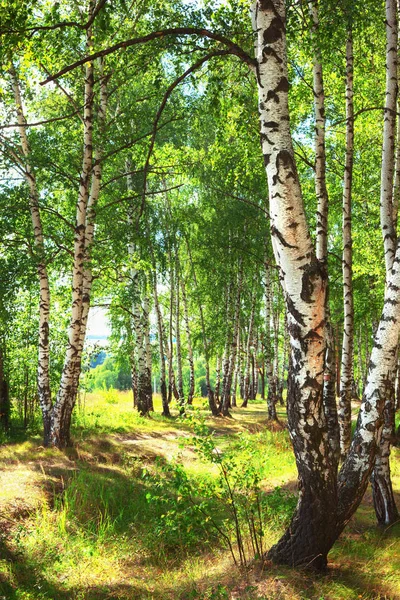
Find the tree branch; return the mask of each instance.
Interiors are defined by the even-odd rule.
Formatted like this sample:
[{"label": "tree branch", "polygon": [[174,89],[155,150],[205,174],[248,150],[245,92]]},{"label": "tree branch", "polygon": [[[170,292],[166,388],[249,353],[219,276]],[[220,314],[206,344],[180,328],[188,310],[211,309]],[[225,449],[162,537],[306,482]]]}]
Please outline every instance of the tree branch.
[{"label": "tree branch", "polygon": [[146,43],[155,39],[161,39],[168,36],[196,35],[217,41],[225,46],[229,49],[229,53],[237,56],[248,65],[250,69],[254,72],[256,68],[256,60],[249,55],[239,46],[224,36],[220,34],[212,32],[206,29],[187,27],[180,27],[176,28],[170,28],[150,33],[144,36],[120,42],[110,47],[87,56],[69,65],[39,84],[44,85],[54,80],[84,64],[93,61],[97,58],[111,54],[120,49],[125,49],[132,46]]}]

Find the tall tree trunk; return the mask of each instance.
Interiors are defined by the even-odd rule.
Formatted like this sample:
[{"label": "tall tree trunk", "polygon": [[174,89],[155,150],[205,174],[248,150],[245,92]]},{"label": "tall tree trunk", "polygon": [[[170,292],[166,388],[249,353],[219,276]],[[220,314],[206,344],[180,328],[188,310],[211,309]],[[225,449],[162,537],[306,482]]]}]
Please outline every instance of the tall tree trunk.
[{"label": "tall tree trunk", "polygon": [[184,414],[185,410],[185,400],[183,386],[182,356],[181,348],[180,325],[180,279],[178,254],[178,250],[176,247],[176,269],[175,273],[176,291],[176,296],[175,307],[176,311],[175,320],[176,353],[177,365],[177,378],[178,386],[177,386],[179,398],[178,399],[180,414]]},{"label": "tall tree trunk", "polygon": [[144,290],[142,312],[143,329],[144,333],[144,339],[146,358],[146,378],[150,385],[149,393],[151,392],[148,396],[148,411],[154,411],[152,388],[152,350],[150,338],[150,301],[147,288],[147,279],[144,283],[146,289]]},{"label": "tall tree trunk", "polygon": [[354,335],[354,311],[352,277],[352,226],[351,219],[353,163],[354,145],[354,118],[353,95],[353,42],[351,29],[348,30],[346,46],[346,149],[343,194],[343,257],[342,262],[343,280],[344,323],[342,348],[340,401],[338,414],[340,430],[340,453],[343,461],[349,449],[351,438],[351,408],[353,373]]},{"label": "tall tree trunk", "polygon": [[238,345],[237,347],[238,340],[240,317],[241,296],[243,275],[242,261],[240,259],[237,280],[235,304],[233,318],[233,330],[231,333],[231,340],[227,365],[226,374],[224,382],[221,406],[221,411],[224,416],[228,415],[231,404],[231,394],[232,382],[234,375]]},{"label": "tall tree trunk", "polygon": [[323,402],[323,383],[325,344],[326,270],[314,253],[307,225],[292,145],[287,97],[288,89],[285,26],[285,6],[283,0],[258,0],[253,9],[254,30],[257,37],[257,63],[261,140],[268,181],[270,206],[272,242],[277,263],[280,267],[286,300],[291,349],[290,370],[288,384],[288,423],[297,463],[300,489],[299,501],[290,526],[279,542],[270,551],[269,556],[275,561],[293,565],[305,564],[323,568],[326,564],[328,551],[361,501],[371,472],[382,423],[383,396],[388,381],[395,367],[395,355],[400,327],[400,308],[398,291],[400,287],[400,248],[399,244],[385,295],[385,302],[372,353],[367,385],[352,445],[337,480],[336,465],[332,464],[327,422]]},{"label": "tall tree trunk", "polygon": [[[76,400],[81,370],[82,353],[90,304],[90,293],[93,280],[90,261],[91,249],[94,236],[95,209],[99,195],[102,172],[102,140],[96,149],[93,162],[93,118],[94,96],[94,63],[87,63],[85,70],[85,93],[83,123],[84,127],[83,136],[84,143],[83,160],[77,205],[74,244],[74,256],[72,276],[72,308],[68,336],[68,344],[58,394],[51,414],[51,444],[62,447],[70,444],[70,426],[72,413]],[[99,68],[100,98],[98,116],[99,132],[104,136],[107,99],[107,82],[108,78],[104,76],[102,59],[100,59]],[[92,26],[87,29],[86,40],[87,51],[91,51],[93,44]],[[91,0],[89,8],[89,19],[93,12],[96,4]]]},{"label": "tall tree trunk", "polygon": [[335,513],[337,496],[335,467],[330,464],[328,430],[323,403],[323,382],[325,346],[325,297],[327,281],[326,269],[314,253],[306,220],[291,138],[288,104],[288,84],[285,27],[285,8],[283,0],[258,0],[253,10],[254,31],[257,37],[256,46],[261,142],[268,182],[270,206],[272,243],[276,261],[280,268],[282,283],[286,299],[291,349],[291,367],[288,380],[288,424],[298,467],[300,494],[297,508],[288,531],[270,551],[270,555],[275,561],[296,564],[312,563],[316,566],[324,566],[332,540],[328,541],[336,527]]},{"label": "tall tree trunk", "polygon": [[133,347],[130,354],[131,377],[132,383],[133,403],[133,407],[136,408],[138,407],[138,378],[137,374],[136,355],[135,350]]},{"label": "tall tree trunk", "polygon": [[39,320],[38,361],[37,378],[39,401],[41,409],[44,429],[44,446],[50,445],[50,427],[52,403],[50,384],[50,346],[49,342],[50,318],[50,291],[44,243],[44,236],[39,205],[39,194],[34,170],[30,162],[30,148],[27,134],[26,123],[23,107],[18,76],[13,66],[9,70],[11,78],[18,122],[22,153],[25,159],[24,176],[29,188],[29,206],[33,229],[39,285]]},{"label": "tall tree trunk", "polygon": [[160,363],[160,388],[162,403],[162,415],[166,417],[171,417],[168,402],[166,380],[166,371],[164,341],[164,332],[163,321],[160,304],[159,303],[157,285],[157,277],[154,258],[154,254],[152,251],[153,269],[153,295],[156,314],[157,321]]},{"label": "tall tree trunk", "polygon": [[253,329],[255,308],[256,299],[256,295],[257,294],[253,293],[250,318],[249,322],[248,333],[246,348],[246,354],[244,375],[243,390],[244,394],[243,398],[242,407],[247,407],[250,394],[250,382],[251,354],[251,349]]},{"label": "tall tree trunk", "polygon": [[[387,38],[386,55],[386,99],[384,121],[381,180],[380,216],[384,244],[386,273],[386,285],[392,272],[396,242],[396,226],[393,213],[393,183],[395,160],[396,113],[398,86],[398,48],[397,5],[396,0],[386,0],[386,34]],[[375,510],[378,522],[387,525],[393,523],[399,517],[393,494],[390,470],[390,449],[395,431],[395,378],[396,372],[394,368],[391,372],[391,380],[388,376],[385,392],[384,423],[379,448],[371,481]]]},{"label": "tall tree trunk", "polygon": [[235,369],[231,395],[231,406],[236,408],[237,404],[237,391],[239,376],[241,369],[241,365],[240,342],[240,322],[238,322],[237,342],[236,359]]},{"label": "tall tree trunk", "polygon": [[[209,346],[207,338],[203,309],[199,299],[199,309],[203,342],[204,353],[206,365],[206,383],[209,407],[211,412],[213,416],[218,416],[218,409],[217,405],[215,401],[214,393],[212,389],[210,377],[210,365],[209,367],[210,357]],[[196,290],[198,287],[197,277],[193,262],[189,241],[186,239],[189,258],[195,286]]]},{"label": "tall tree trunk", "polygon": [[[132,348],[132,355],[136,369],[136,384],[135,405],[140,415],[147,415],[152,409],[151,354],[147,332],[149,315],[148,314],[148,308],[142,306],[142,296],[147,297],[143,292],[143,287],[142,274],[139,270],[132,266],[130,273],[130,280],[132,304],[131,307],[132,327],[135,335],[135,347],[136,353]],[[128,206],[128,222],[130,239],[128,243],[128,253],[131,263],[134,264],[136,248],[133,236],[134,232],[133,229],[134,225],[133,206]],[[131,197],[134,189],[131,173],[133,167],[128,160],[126,166],[127,174],[127,190]]]},{"label": "tall tree trunk", "polygon": [[195,387],[195,378],[194,359],[192,343],[191,338],[190,325],[185,283],[183,275],[181,273],[181,284],[182,298],[184,310],[184,317],[186,332],[188,352],[189,372],[189,385],[188,398],[187,400],[188,404],[192,404],[194,395]]},{"label": "tall tree trunk", "polygon": [[267,403],[268,409],[268,419],[276,421],[277,419],[276,407],[277,397],[275,381],[273,370],[272,342],[271,337],[271,313],[272,299],[271,276],[270,268],[267,263],[266,268],[265,291],[265,348],[266,370],[266,375],[268,387]]},{"label": "tall tree trunk", "polygon": [[[325,100],[323,76],[322,58],[318,40],[319,28],[318,0],[309,0],[309,9],[312,22],[311,31],[313,50],[313,81],[315,124],[315,188],[317,199],[316,254],[316,259],[326,266],[328,258],[328,217],[329,203],[326,179],[326,152],[325,133],[326,129]],[[328,429],[328,435],[330,439],[330,451],[332,463],[337,466],[339,455],[339,430],[335,389],[335,376],[334,343],[330,319],[328,280],[325,298],[326,305],[325,310],[325,352],[323,398],[324,408]]]},{"label": "tall tree trunk", "polygon": [[219,399],[220,394],[221,372],[222,360],[220,355],[218,355],[216,359],[216,365],[215,388],[214,393],[215,401],[218,405],[220,404]]},{"label": "tall tree trunk", "polygon": [[8,384],[5,376],[4,365],[4,355],[3,350],[4,349],[0,348],[0,423],[3,429],[6,433],[9,429],[10,421],[10,408],[9,395]]}]

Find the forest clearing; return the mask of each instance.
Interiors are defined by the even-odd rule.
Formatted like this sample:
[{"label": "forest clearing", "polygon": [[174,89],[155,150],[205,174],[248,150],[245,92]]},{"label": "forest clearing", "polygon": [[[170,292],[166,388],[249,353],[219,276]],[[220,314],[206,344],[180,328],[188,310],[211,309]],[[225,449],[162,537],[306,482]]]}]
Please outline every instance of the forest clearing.
[{"label": "forest clearing", "polygon": [[[234,541],[233,523],[225,493],[213,499],[204,516],[193,509],[182,484],[166,483],[160,500],[160,480],[168,474],[174,480],[174,467],[182,468],[193,481],[194,500],[199,506],[205,482],[218,479],[218,467],[193,450],[193,427],[178,418],[178,409],[172,421],[155,414],[149,421],[132,413],[130,393],[116,392],[112,404],[102,392],[89,395],[84,410],[79,410],[73,429],[76,446],[65,454],[57,450],[44,449],[38,436],[1,449],[0,527],[1,533],[0,594],[7,599],[96,599],[116,598],[130,600],[321,599],[338,600],[400,598],[400,523],[385,529],[377,529],[370,493],[366,495],[360,508],[330,555],[329,571],[322,575],[275,566],[270,561],[250,562],[247,569],[235,568],[228,547],[207,517],[217,517],[219,526],[228,518],[225,528]],[[297,497],[296,471],[287,430],[279,426],[275,432],[268,429],[264,404],[258,401],[247,408],[234,409],[233,419],[213,419],[203,407],[196,418],[204,417],[226,462],[233,457],[243,466],[250,457],[260,474],[260,489],[263,497],[264,542],[267,548],[278,539],[291,516]],[[392,475],[396,498],[400,497],[400,472],[398,452],[395,448]],[[246,522],[242,515],[240,522],[247,545]],[[155,397],[155,409],[161,409],[161,399]],[[205,403],[196,398],[193,406],[202,407]],[[285,411],[279,411],[282,421]]]}]

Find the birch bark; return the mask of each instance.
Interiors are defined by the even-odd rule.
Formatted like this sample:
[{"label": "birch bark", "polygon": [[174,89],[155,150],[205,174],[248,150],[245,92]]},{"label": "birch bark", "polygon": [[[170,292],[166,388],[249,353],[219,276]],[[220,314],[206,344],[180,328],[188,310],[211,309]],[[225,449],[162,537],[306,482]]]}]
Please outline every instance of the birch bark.
[{"label": "birch bark", "polygon": [[232,382],[236,363],[237,347],[238,334],[239,330],[240,312],[241,301],[242,283],[243,275],[242,262],[240,259],[237,280],[235,304],[233,318],[233,330],[231,336],[231,341],[227,366],[227,370],[224,383],[221,404],[221,411],[224,416],[228,416],[231,403],[231,394]]},{"label": "birch bark", "polygon": [[361,501],[371,472],[382,425],[382,413],[386,388],[395,368],[395,357],[400,327],[400,244],[398,247],[386,288],[385,301],[372,352],[367,384],[354,438],[337,480],[336,466],[331,464],[328,430],[323,404],[324,344],[326,273],[324,267],[314,254],[307,225],[291,140],[287,99],[288,90],[285,27],[285,8],[283,0],[258,0],[253,7],[254,30],[257,38],[258,89],[262,147],[268,180],[272,239],[275,256],[282,273],[282,283],[286,299],[291,350],[288,390],[288,424],[298,467],[300,492],[298,505],[288,530],[268,554],[275,561],[293,565],[305,564],[320,568],[325,566],[328,551]]},{"label": "birch bark", "polygon": [[245,368],[244,375],[244,395],[242,405],[242,407],[247,407],[248,403],[251,393],[251,384],[250,373],[251,363],[252,341],[254,319],[255,307],[256,298],[254,292],[253,294],[250,317],[248,330],[248,334],[246,348]]},{"label": "birch bark", "polygon": [[181,286],[182,298],[184,310],[184,317],[186,333],[187,340],[188,354],[189,369],[190,373],[189,378],[188,404],[192,404],[194,395],[195,387],[195,378],[194,361],[193,348],[191,338],[189,315],[185,281],[184,280],[183,274],[181,274],[181,280],[180,278]]},{"label": "birch bark", "polygon": [[341,369],[340,402],[338,411],[340,432],[340,453],[343,461],[350,447],[351,435],[351,409],[353,374],[354,338],[354,311],[352,277],[352,228],[351,215],[352,193],[353,160],[354,150],[354,117],[353,94],[353,42],[351,29],[349,29],[346,44],[346,148],[343,193],[343,252],[342,259],[344,318]]},{"label": "birch bark", "polygon": [[[384,245],[386,272],[386,281],[388,281],[392,270],[396,241],[396,222],[394,216],[393,184],[395,161],[396,110],[398,89],[398,38],[397,5],[396,0],[386,0],[386,96],[383,133],[380,212],[381,224]],[[385,391],[384,422],[380,444],[371,480],[375,512],[379,523],[387,525],[392,523],[398,519],[398,512],[394,498],[391,480],[390,465],[390,447],[395,434],[395,369],[388,380]]]},{"label": "birch bark", "polygon": [[272,343],[271,336],[271,306],[272,302],[271,275],[270,269],[268,265],[266,265],[265,294],[265,369],[268,387],[267,403],[268,409],[268,418],[276,421],[277,419],[276,407],[277,397],[275,381],[273,371]]},{"label": "birch bark", "polygon": [[[329,201],[326,180],[326,130],[325,97],[323,77],[322,56],[318,39],[319,27],[318,0],[309,0],[309,9],[312,22],[311,33],[313,48],[313,81],[315,124],[315,188],[317,199],[316,254],[317,259],[323,264],[327,266],[328,252],[328,221]],[[328,434],[330,439],[331,457],[333,464],[337,464],[339,451],[339,430],[334,380],[335,376],[334,343],[330,321],[329,290],[327,286],[325,300],[326,304],[325,311],[325,357],[323,395],[324,409],[328,427]]]},{"label": "birch bark", "polygon": [[175,273],[176,291],[176,296],[175,307],[176,311],[175,316],[175,327],[176,349],[177,371],[177,378],[178,402],[181,416],[185,411],[185,400],[183,386],[182,356],[180,329],[180,274],[178,254],[178,248],[176,248],[176,269]]},{"label": "birch bark", "polygon": [[44,428],[44,446],[50,445],[50,427],[52,404],[50,381],[50,351],[49,340],[50,318],[50,290],[44,243],[44,236],[39,205],[39,195],[35,173],[30,160],[30,148],[26,128],[26,120],[24,112],[18,76],[12,65],[10,73],[16,109],[22,153],[25,159],[24,176],[29,188],[29,207],[31,216],[36,254],[37,269],[39,284],[39,320],[38,361],[37,380],[39,401],[41,409]]},{"label": "birch bark", "polygon": [[153,296],[157,320],[158,336],[160,360],[160,388],[162,403],[162,412],[163,416],[170,417],[170,413],[167,396],[166,377],[166,371],[164,341],[165,337],[164,334],[163,319],[158,297],[157,282],[157,276],[155,266],[154,254],[152,251],[153,269]]},{"label": "birch bark", "polygon": [[323,404],[323,382],[325,343],[325,300],[327,277],[325,267],[314,253],[307,224],[291,139],[288,104],[288,85],[285,27],[285,8],[283,0],[258,0],[253,9],[253,20],[256,37],[256,50],[261,142],[268,182],[269,194],[272,243],[276,261],[280,268],[282,283],[286,300],[291,348],[291,365],[288,384],[288,423],[298,468],[300,493],[298,505],[289,530],[271,550],[270,555],[275,561],[296,564],[312,563],[316,566],[323,566],[326,562],[328,532],[335,529],[336,473],[328,460],[329,452],[328,430]]},{"label": "birch bark", "polygon": [[[203,308],[199,299],[199,310],[203,343],[204,352],[206,367],[206,383],[209,407],[213,416],[218,416],[218,409],[215,401],[215,397],[211,386],[210,375],[210,365],[209,367],[210,357],[209,346],[207,338]],[[186,239],[188,254],[193,277],[193,279],[196,290],[198,289],[198,283],[189,241]]]},{"label": "birch bark", "polygon": [[[130,280],[132,299],[131,315],[132,317],[132,326],[135,336],[135,349],[132,350],[132,355],[136,369],[135,385],[136,383],[135,405],[140,415],[147,415],[153,408],[152,393],[151,370],[151,363],[152,359],[148,328],[149,324],[149,314],[148,301],[146,289],[142,295],[142,290],[145,284],[141,279],[141,274],[133,265],[130,269]],[[133,236],[134,219],[133,214],[133,206],[129,206],[127,218],[129,229],[128,253],[132,266],[135,260],[135,244]],[[127,175],[127,190],[131,196],[134,189],[131,175]],[[131,163],[128,161],[126,167],[128,174],[132,171]],[[144,297],[144,306],[142,306],[142,296]]]}]

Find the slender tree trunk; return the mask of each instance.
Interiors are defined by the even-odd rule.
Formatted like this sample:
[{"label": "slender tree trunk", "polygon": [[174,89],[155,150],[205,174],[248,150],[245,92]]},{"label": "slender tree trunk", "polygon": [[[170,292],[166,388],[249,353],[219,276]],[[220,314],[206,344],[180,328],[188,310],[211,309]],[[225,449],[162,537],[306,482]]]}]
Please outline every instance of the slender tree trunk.
[{"label": "slender tree trunk", "polygon": [[0,421],[3,431],[7,432],[9,430],[10,418],[10,407],[8,385],[5,375],[4,368],[4,355],[3,350],[4,349],[0,348]]},{"label": "slender tree trunk", "polygon": [[236,361],[235,367],[234,378],[232,387],[231,400],[231,406],[236,408],[237,404],[237,391],[239,376],[241,369],[241,365],[240,342],[240,322],[238,322],[237,340]]},{"label": "slender tree trunk", "polygon": [[[309,9],[312,21],[311,33],[313,48],[313,80],[315,123],[315,188],[317,199],[316,254],[316,259],[326,266],[328,257],[328,215],[329,203],[326,179],[326,155],[325,132],[326,128],[325,101],[322,61],[318,38],[319,28],[318,0],[309,0]],[[326,304],[325,311],[325,353],[323,399],[325,415],[327,421],[330,446],[331,460],[337,465],[339,454],[339,430],[335,389],[335,376],[334,343],[330,321],[329,289],[327,284],[325,300]]]},{"label": "slender tree trunk", "polygon": [[[134,393],[135,405],[140,415],[147,415],[152,409],[151,353],[147,330],[149,317],[148,312],[148,305],[146,308],[146,294],[143,294],[143,283],[139,270],[132,266],[130,273],[132,305],[131,308],[132,326],[135,336],[136,353],[133,349],[131,356],[133,357],[136,370],[136,393]],[[132,263],[134,262],[136,249],[133,237],[133,228],[134,224],[133,209],[131,205],[128,210],[128,220],[130,239],[128,246],[128,254]],[[131,196],[134,189],[130,173],[127,177],[127,190]],[[132,171],[131,163],[128,160],[126,167],[128,174]],[[141,300],[144,295],[144,307]]]},{"label": "slender tree trunk", "polygon": [[270,267],[266,264],[265,303],[265,332],[266,330],[265,341],[266,375],[268,387],[267,403],[268,409],[268,419],[276,421],[277,419],[276,406],[277,399],[276,388],[273,370],[273,365],[271,333],[271,312],[272,300],[271,277]]},{"label": "slender tree trunk", "polygon": [[132,382],[133,403],[133,407],[136,408],[138,407],[138,381],[136,361],[136,354],[134,348],[132,348],[130,355],[131,376]]},{"label": "slender tree trunk", "polygon": [[219,399],[220,392],[221,370],[222,360],[220,356],[221,355],[218,355],[216,361],[216,370],[215,385],[215,389],[214,393],[215,401],[218,405],[220,404]]},{"label": "slender tree trunk", "polygon": [[153,295],[157,321],[160,360],[160,388],[162,403],[162,415],[166,417],[171,417],[168,402],[166,380],[166,369],[164,349],[164,331],[162,315],[158,297],[157,284],[157,276],[155,266],[154,254],[152,251],[153,267]]},{"label": "slender tree trunk", "polygon": [[152,350],[150,338],[150,302],[147,290],[147,281],[145,281],[145,286],[142,310],[142,317],[144,337],[144,341],[146,358],[146,379],[148,382],[148,395],[147,399],[148,403],[148,411],[153,412],[154,410],[152,388]]},{"label": "slender tree trunk", "polygon": [[[217,405],[215,401],[214,393],[212,389],[210,378],[210,365],[209,367],[210,357],[209,346],[207,338],[203,309],[199,299],[199,309],[203,342],[205,360],[206,364],[206,383],[209,406],[211,412],[213,416],[218,416],[218,409]],[[188,253],[194,281],[195,287],[197,290],[198,286],[196,273],[193,262],[190,246],[188,240],[186,240]]]},{"label": "slender tree trunk", "polygon": [[[86,220],[92,170],[93,150],[93,116],[94,94],[94,63],[87,63],[85,67],[84,108],[84,130],[83,135],[84,141],[83,160],[76,214],[74,242],[74,255],[72,277],[72,311],[68,334],[68,344],[57,399],[52,411],[51,422],[51,444],[60,447],[70,445],[70,425],[72,412],[76,397],[77,381],[79,377],[77,360],[80,346],[82,322],[83,288],[83,277],[85,266]],[[92,51],[92,28],[87,29],[86,43],[87,51]],[[91,3],[90,15],[94,7],[93,1]]]},{"label": "slender tree trunk", "polygon": [[242,405],[242,407],[247,407],[250,394],[250,379],[251,357],[251,348],[253,329],[254,317],[256,298],[255,292],[253,294],[249,324],[246,351],[245,367],[244,376],[243,388],[244,394]]},{"label": "slender tree trunk", "polygon": [[179,395],[178,402],[181,416],[185,411],[185,400],[183,386],[182,356],[181,349],[180,324],[180,281],[178,253],[178,249],[176,249],[176,270],[175,274],[176,290],[176,298],[175,305],[176,313],[175,317],[176,349],[177,369],[178,395]]},{"label": "slender tree trunk", "polygon": [[188,398],[187,400],[188,404],[192,404],[194,395],[195,387],[195,377],[194,360],[192,343],[191,338],[190,325],[185,283],[183,275],[181,275],[181,284],[182,298],[184,310],[184,317],[186,332],[188,352],[189,372],[189,385]]},{"label": "slender tree trunk", "polygon": [[44,243],[44,236],[39,205],[39,194],[34,170],[30,162],[30,149],[26,126],[27,122],[24,113],[18,77],[14,67],[11,67],[10,72],[16,107],[17,121],[20,126],[19,131],[22,153],[25,159],[24,176],[29,188],[29,206],[33,229],[39,285],[39,320],[38,361],[37,379],[39,400],[41,409],[44,429],[44,446],[50,445],[50,427],[52,403],[50,384],[50,346],[49,342],[50,318],[50,291]]},{"label": "slender tree trunk", "polygon": [[351,408],[353,373],[354,336],[354,311],[352,277],[352,234],[351,211],[353,162],[354,146],[354,118],[353,95],[353,44],[351,28],[348,32],[346,47],[346,150],[343,195],[343,286],[344,322],[341,368],[341,382],[339,412],[340,438],[340,453],[343,461],[349,449],[351,438]]},{"label": "slender tree trunk", "polygon": [[228,415],[231,402],[231,397],[232,379],[233,381],[238,346],[237,346],[239,330],[242,286],[243,276],[242,262],[240,259],[237,279],[236,294],[233,321],[233,330],[231,336],[231,341],[225,379],[223,388],[223,392],[221,404],[221,411],[224,416]]},{"label": "slender tree trunk", "polygon": [[284,406],[283,391],[284,389],[285,379],[286,363],[288,359],[289,349],[289,338],[287,328],[287,318],[285,313],[284,326],[284,339],[283,354],[281,372],[281,376],[279,384],[278,395],[279,402],[281,406]]},{"label": "slender tree trunk", "polygon": [[[396,0],[386,0],[386,33],[387,37],[386,56],[386,107],[384,118],[381,181],[380,213],[385,255],[386,275],[387,284],[392,270],[396,244],[396,226],[393,213],[393,183],[395,160],[396,113],[398,86],[398,49],[397,4]],[[393,494],[390,470],[390,449],[395,432],[395,378],[396,372],[394,368],[388,377],[385,391],[384,424],[374,469],[371,480],[375,510],[378,522],[385,525],[391,524],[398,519],[398,513]]]}]

